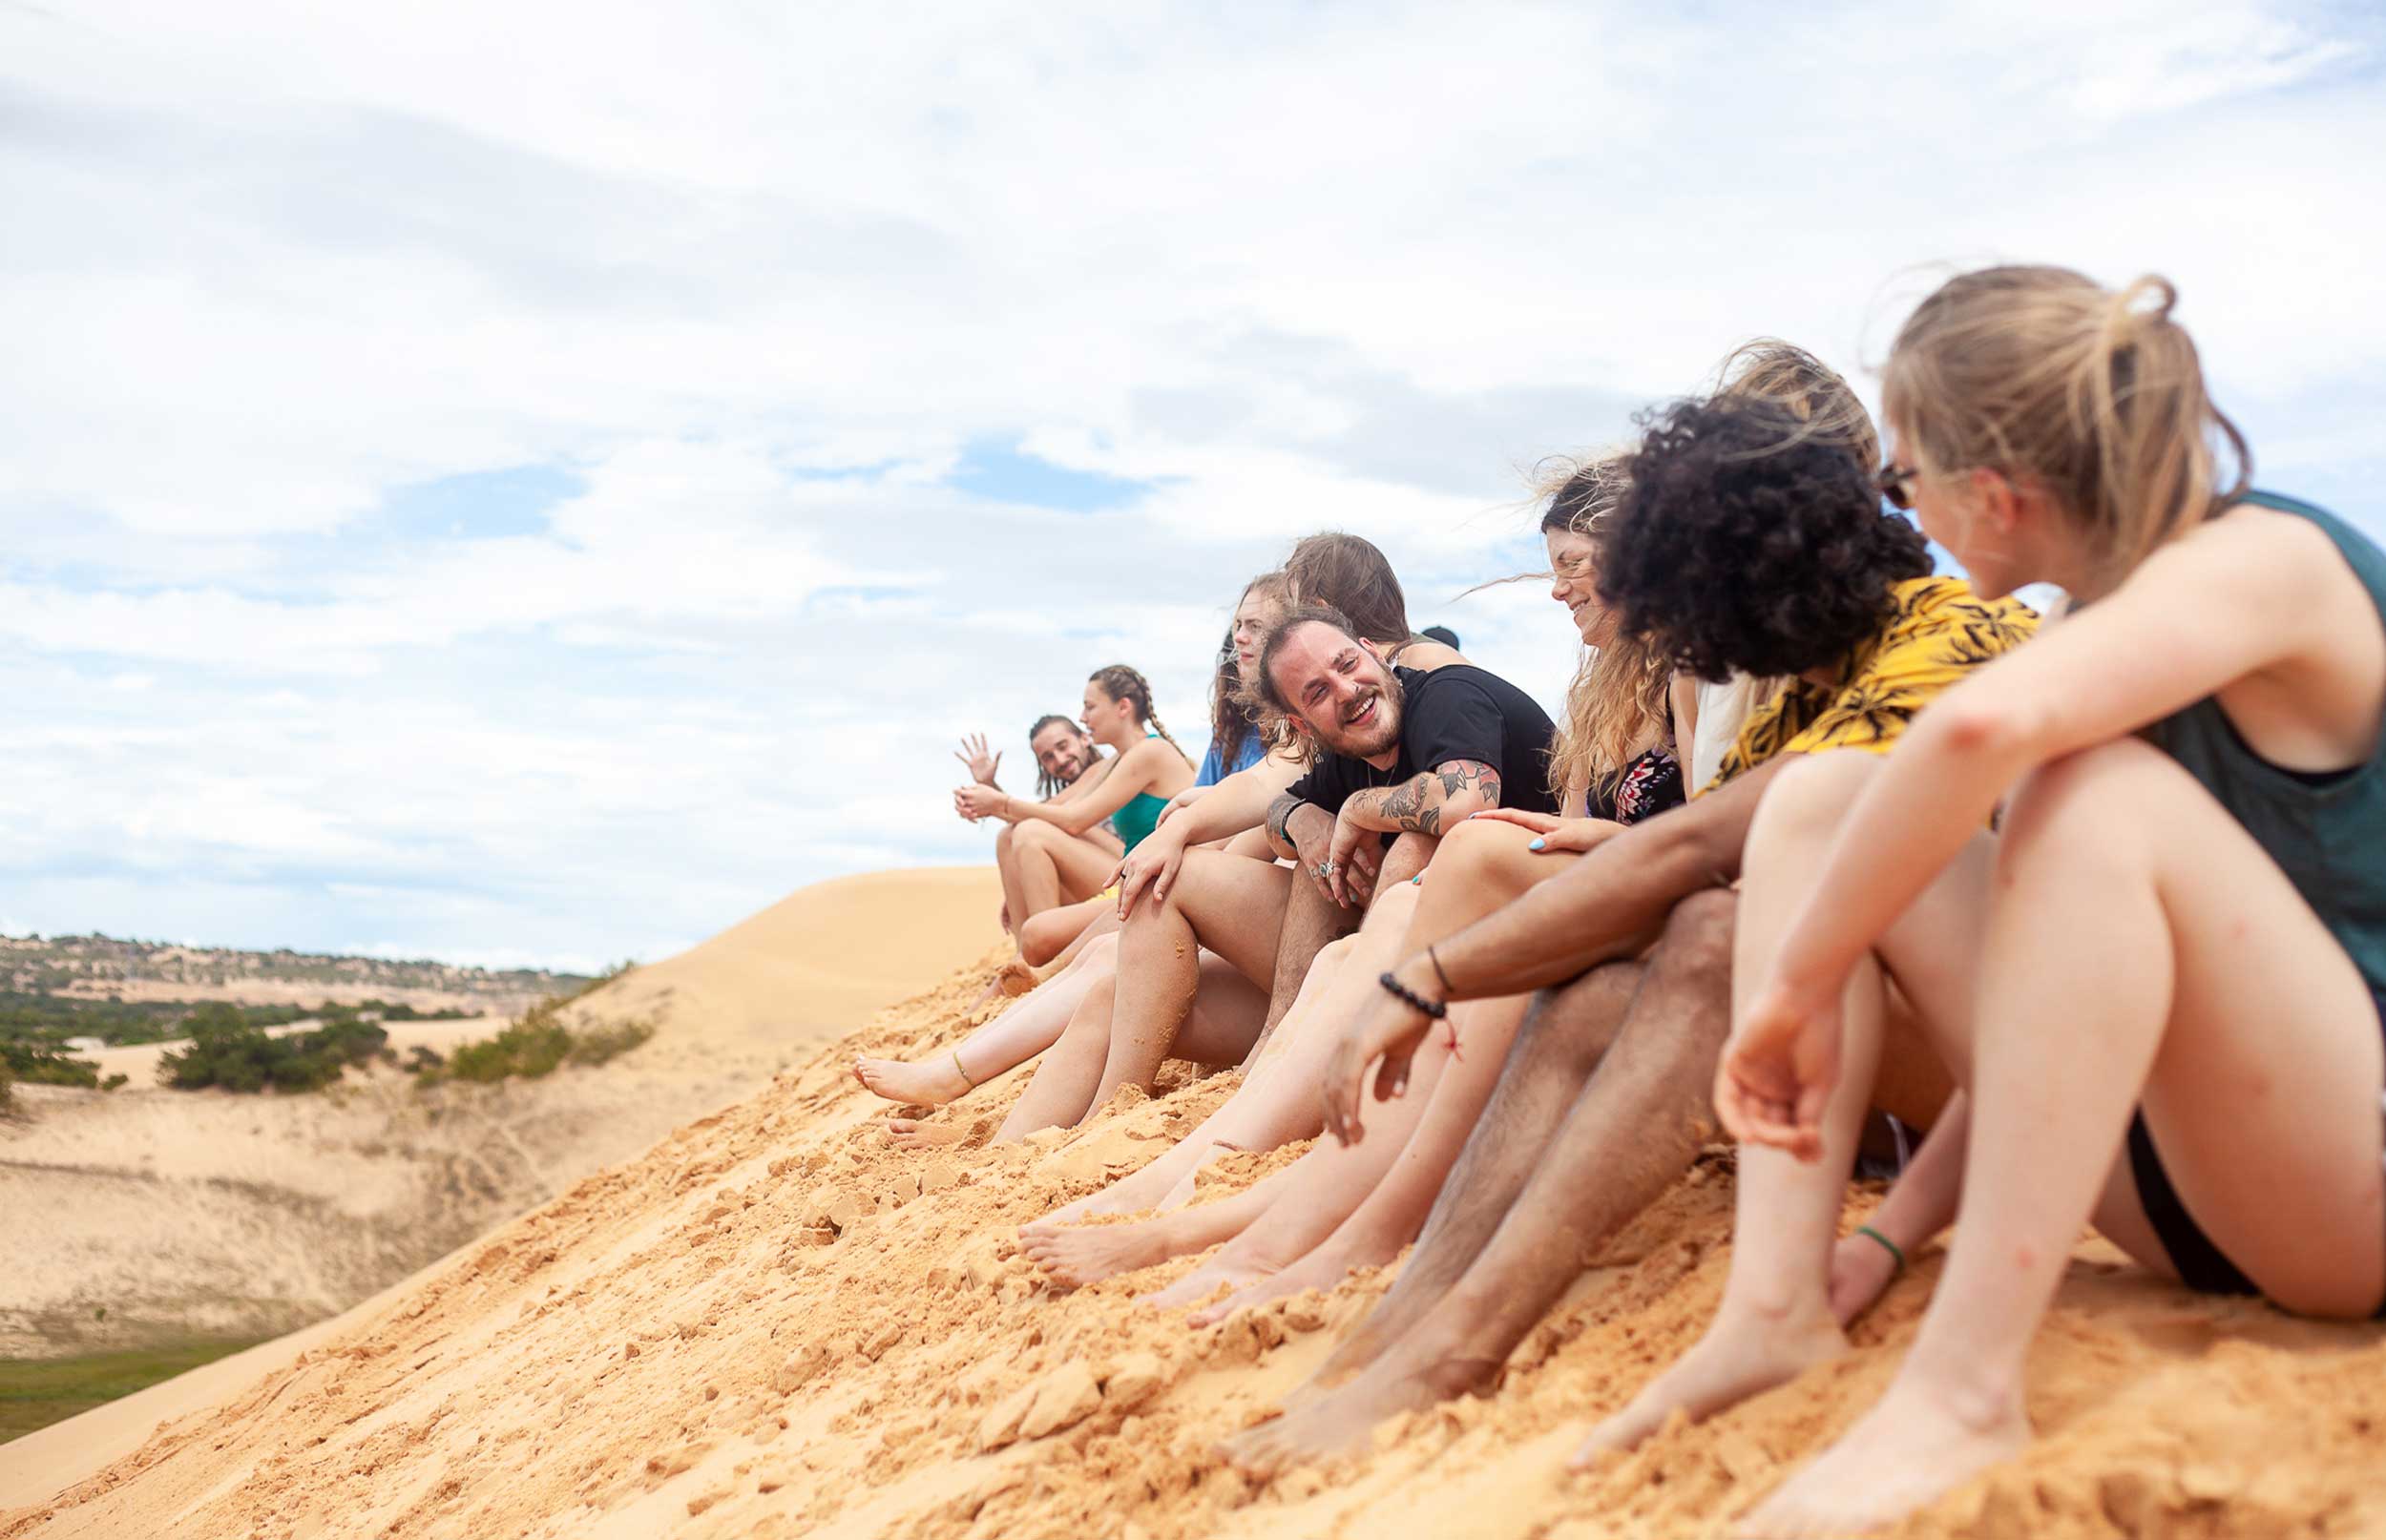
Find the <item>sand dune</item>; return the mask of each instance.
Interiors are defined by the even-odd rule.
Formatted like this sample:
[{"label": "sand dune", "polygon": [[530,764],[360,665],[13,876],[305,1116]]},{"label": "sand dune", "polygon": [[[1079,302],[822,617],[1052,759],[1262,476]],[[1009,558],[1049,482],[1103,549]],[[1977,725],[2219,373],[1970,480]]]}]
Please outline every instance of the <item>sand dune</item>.
[{"label": "sand dune", "polygon": [[[894,1153],[873,1127],[885,1112],[845,1074],[849,1051],[912,1050],[958,1037],[992,958],[623,1165],[587,1178],[126,1453],[106,1408],[45,1435],[40,1478],[0,1463],[0,1492],[48,1491],[0,1521],[0,1537],[393,1534],[434,1536],[1644,1536],[1708,1532],[1828,1441],[1885,1383],[1925,1306],[1938,1259],[1925,1256],[1857,1331],[1857,1352],[1704,1426],[1669,1428],[1642,1451],[1572,1478],[1560,1464],[1587,1420],[1615,1406],[1694,1336],[1713,1308],[1728,1254],[1729,1154],[1720,1150],[1594,1259],[1580,1287],[1509,1363],[1500,1394],[1395,1422],[1357,1460],[1253,1489],[1210,1456],[1216,1439],[1266,1413],[1384,1285],[1381,1274],[1195,1332],[1130,1298],[1188,1261],[1069,1295],[1052,1296],[1009,1243],[1015,1224],[1151,1155],[1227,1094],[1229,1076],[1122,1100],[1084,1131],[1002,1150]],[[2373,1430],[2386,1414],[2386,1330],[2300,1323],[2258,1305],[2190,1298],[2084,1244],[2032,1361],[2039,1447],[1901,1527],[1899,1534],[2020,1536],[2374,1534],[2386,1531]],[[981,1123],[1016,1093],[1016,1075],[943,1115]],[[1219,1183],[1228,1191],[1276,1161],[1248,1160]]]},{"label": "sand dune", "polygon": [[[339,1311],[609,1163],[632,1157],[678,1124],[744,1095],[819,1041],[982,954],[997,939],[998,888],[991,870],[926,870],[839,880],[799,892],[685,954],[633,972],[575,1008],[582,1021],[653,1020],[659,1031],[645,1047],[606,1066],[492,1088],[454,1085],[425,1094],[391,1072],[353,1077],[326,1093],[289,1097],[173,1093],[155,1088],[156,1046],[110,1051],[108,1069],[133,1073],[133,1083],[114,1093],[23,1086],[31,1121],[0,1124],[0,1214],[8,1217],[10,1252],[0,1273],[0,1356],[52,1355],[200,1335],[244,1337],[284,1332]],[[496,1023],[394,1023],[393,1041],[450,1047]]]}]

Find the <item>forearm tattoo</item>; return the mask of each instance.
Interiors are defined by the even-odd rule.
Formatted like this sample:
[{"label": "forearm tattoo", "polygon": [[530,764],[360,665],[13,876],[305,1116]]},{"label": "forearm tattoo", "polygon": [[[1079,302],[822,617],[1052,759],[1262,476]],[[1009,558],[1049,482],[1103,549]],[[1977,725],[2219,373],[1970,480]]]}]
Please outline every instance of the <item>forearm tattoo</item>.
[{"label": "forearm tattoo", "polygon": [[1493,766],[1479,761],[1455,760],[1402,784],[1374,793],[1376,815],[1400,829],[1438,837],[1447,802],[1471,789],[1478,794],[1485,807],[1500,806],[1501,779]]}]

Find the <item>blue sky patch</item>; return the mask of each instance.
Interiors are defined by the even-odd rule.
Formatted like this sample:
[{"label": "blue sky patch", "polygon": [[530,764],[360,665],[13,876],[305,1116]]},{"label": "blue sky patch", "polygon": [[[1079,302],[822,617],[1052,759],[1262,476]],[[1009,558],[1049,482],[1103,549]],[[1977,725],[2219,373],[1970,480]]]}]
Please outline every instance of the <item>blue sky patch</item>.
[{"label": "blue sky patch", "polygon": [[522,466],[498,470],[465,473],[402,486],[389,491],[372,524],[375,532],[392,538],[429,540],[480,540],[540,533],[545,528],[548,510],[585,489],[583,479],[568,471],[549,466]]},{"label": "blue sky patch", "polygon": [[972,496],[1075,512],[1090,512],[1121,506],[1141,497],[1154,484],[1067,468],[999,444],[982,441],[969,446],[950,480],[954,488]]}]

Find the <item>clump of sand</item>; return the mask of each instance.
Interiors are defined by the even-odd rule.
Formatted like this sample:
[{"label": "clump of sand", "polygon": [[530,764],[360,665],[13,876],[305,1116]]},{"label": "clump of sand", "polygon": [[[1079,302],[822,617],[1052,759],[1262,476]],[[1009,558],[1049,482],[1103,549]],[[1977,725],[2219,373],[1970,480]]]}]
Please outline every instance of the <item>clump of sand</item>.
[{"label": "clump of sand", "polygon": [[[1727,1259],[1731,1199],[1728,1152],[1716,1151],[1588,1264],[1581,1283],[1516,1355],[1497,1394],[1394,1421],[1358,1459],[1253,1489],[1210,1451],[1299,1383],[1388,1280],[1379,1273],[1196,1331],[1133,1299],[1192,1261],[1056,1296],[1015,1250],[1015,1226],[1153,1156],[1227,1094],[1231,1077],[1172,1080],[1156,1098],[1129,1097],[1083,1130],[1010,1147],[897,1153],[878,1131],[888,1110],[846,1075],[853,1052],[917,1053],[956,1041],[993,968],[993,956],[769,1084],[470,1247],[208,1408],[186,1413],[105,1467],[77,1455],[75,1423],[35,1436],[53,1492],[0,1521],[0,1537],[290,1534],[977,1537],[1284,1535],[1617,1536],[1703,1532],[1753,1502],[1877,1395],[1914,1331],[1938,1264],[1926,1257],[1857,1330],[1857,1352],[1702,1426],[1671,1426],[1640,1451],[1570,1478],[1562,1464],[1587,1421],[1614,1407],[1695,1337],[1714,1307]],[[2196,1299],[2150,1280],[2085,1244],[2032,1361],[2037,1448],[1909,1522],[1897,1533],[1955,1536],[2366,1534],[2386,1529],[2372,1432],[2386,1416],[2386,1333],[2294,1321],[2258,1305]],[[937,1115],[969,1124],[1001,1112],[1024,1077],[1012,1076]],[[1225,1191],[1263,1163],[1224,1172]]]}]

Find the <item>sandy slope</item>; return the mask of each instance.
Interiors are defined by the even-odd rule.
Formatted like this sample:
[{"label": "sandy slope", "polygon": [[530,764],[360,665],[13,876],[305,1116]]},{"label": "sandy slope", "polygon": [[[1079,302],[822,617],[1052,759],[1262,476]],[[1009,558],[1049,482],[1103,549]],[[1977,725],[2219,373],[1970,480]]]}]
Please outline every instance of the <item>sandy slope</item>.
[{"label": "sandy slope", "polygon": [[[61,1426],[42,1451],[51,1496],[0,1520],[0,1539],[132,1535],[925,1536],[1601,1536],[1704,1533],[1760,1495],[1876,1395],[1917,1322],[1937,1260],[1927,1257],[1858,1330],[1856,1353],[1704,1426],[1669,1428],[1643,1451],[1572,1479],[1559,1467],[1586,1420],[1616,1405],[1696,1333],[1714,1305],[1727,1255],[1729,1160],[1719,1151],[1597,1258],[1568,1302],[1521,1349],[1499,1394],[1391,1425],[1358,1461],[1251,1490],[1208,1452],[1299,1381],[1383,1283],[1373,1277],[1195,1333],[1130,1299],[1189,1262],[1056,1298],[1011,1251],[1015,1224],[1150,1155],[1226,1094],[1225,1077],[1122,1103],[1080,1133],[1006,1151],[891,1152],[871,1125],[884,1113],[845,1077],[851,1049],[917,1051],[958,1035],[984,966],[504,1228],[208,1408],[191,1412],[121,1459],[101,1412]],[[2374,1430],[2386,1416],[2386,1331],[2298,1323],[2254,1304],[2199,1300],[2150,1280],[2085,1246],[2033,1358],[2032,1412],[2044,1435],[2036,1450],[1902,1527],[1912,1536],[2367,1535],[2386,1532]],[[1015,1075],[947,1114],[982,1121],[1016,1093]],[[41,1486],[0,1453],[0,1492]],[[1281,1156],[1244,1162],[1221,1186],[1251,1180]]]},{"label": "sandy slope", "polygon": [[[288,1097],[171,1093],[154,1087],[155,1047],[112,1051],[134,1082],[115,1094],[24,1086],[31,1120],[0,1124],[0,1205],[11,1245],[0,1275],[0,1356],[56,1354],[195,1335],[257,1336],[287,1331],[343,1309],[606,1164],[633,1156],[678,1124],[747,1093],[819,1041],[982,953],[994,940],[998,890],[991,870],[927,870],[843,880],[806,889],[682,955],[633,972],[579,1008],[585,1020],[651,1019],[659,1030],[647,1046],[607,1066],[492,1088],[454,1086],[425,1095],[401,1074],[354,1077],[328,1094]],[[392,1028],[399,1045],[487,1034],[490,1024],[413,1023]]]}]

